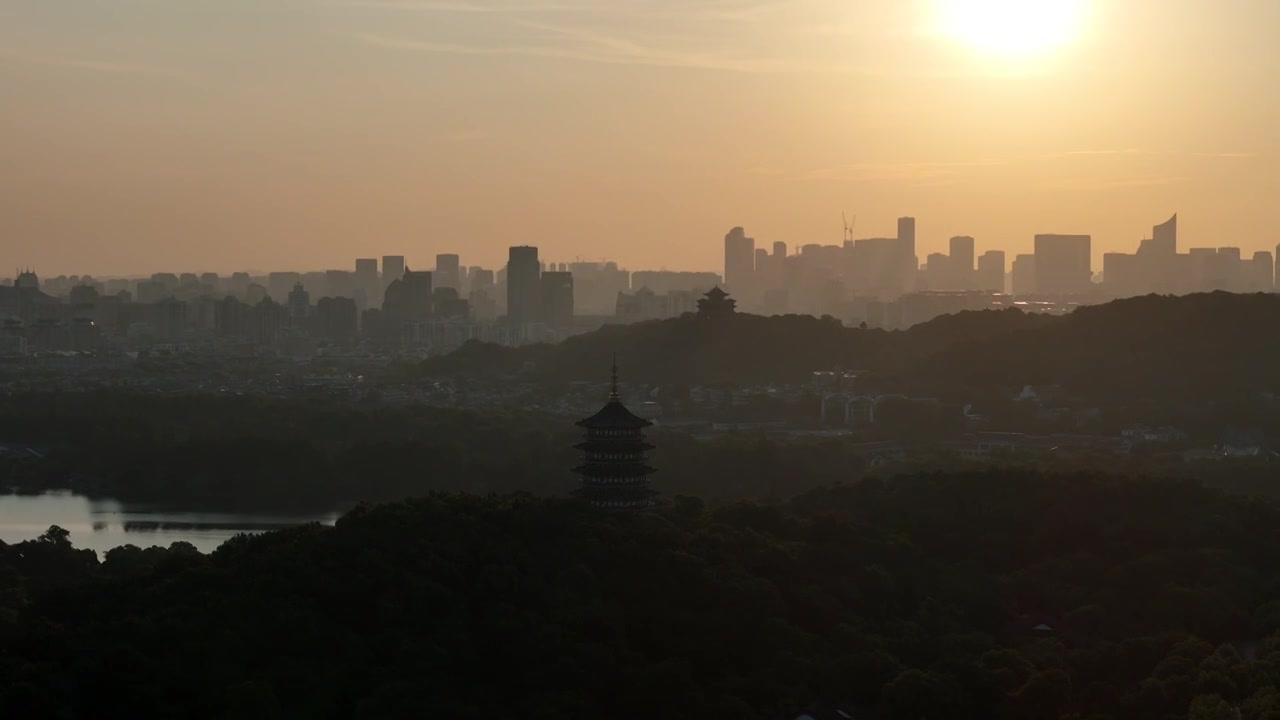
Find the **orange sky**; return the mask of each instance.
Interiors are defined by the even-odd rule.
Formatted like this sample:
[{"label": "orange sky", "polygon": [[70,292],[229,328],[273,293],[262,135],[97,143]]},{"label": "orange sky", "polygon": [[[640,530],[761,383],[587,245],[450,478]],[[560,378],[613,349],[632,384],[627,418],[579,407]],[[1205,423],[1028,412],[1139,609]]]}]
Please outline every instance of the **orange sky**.
[{"label": "orange sky", "polygon": [[615,259],[629,268],[721,269],[722,234],[740,224],[761,243],[839,243],[842,211],[858,215],[857,236],[892,236],[898,215],[917,216],[921,259],[958,233],[977,237],[977,248],[1029,253],[1036,232],[1092,233],[1095,252],[1133,250],[1151,225],[1179,212],[1182,247],[1236,244],[1248,253],[1280,243],[1280,152],[1279,3],[1269,0],[1091,0],[1080,35],[1064,49],[1031,57],[993,57],[938,33],[938,0],[81,0],[6,0],[0,7],[0,269],[33,264],[42,275],[346,268],[354,257],[405,253],[411,266],[428,267],[436,252],[459,251],[464,263],[499,267],[509,244],[537,244],[546,260]]}]

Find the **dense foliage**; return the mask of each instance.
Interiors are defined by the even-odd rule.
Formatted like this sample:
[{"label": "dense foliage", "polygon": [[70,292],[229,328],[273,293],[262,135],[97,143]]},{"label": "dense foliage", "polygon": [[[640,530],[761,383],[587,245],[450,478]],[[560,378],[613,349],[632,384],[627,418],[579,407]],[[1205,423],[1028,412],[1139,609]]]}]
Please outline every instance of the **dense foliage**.
[{"label": "dense foliage", "polygon": [[1138,401],[1167,396],[1182,401],[1226,400],[1241,394],[1280,390],[1273,368],[1280,364],[1280,335],[1266,330],[1280,323],[1280,294],[1238,295],[1219,292],[1199,295],[1138,297],[1080,309],[1066,316],[1029,315],[1018,310],[969,312],[941,317],[900,332],[846,328],[837,321],[803,316],[763,317],[741,314],[722,324],[687,315],[677,319],[606,328],[555,345],[507,349],[473,343],[448,356],[426,361],[424,373],[523,373],[545,380],[593,377],[615,351],[625,358],[629,380],[659,383],[772,383],[804,380],[811,371],[839,367],[866,371],[882,391],[914,391],[944,397],[1020,388],[1024,385],[1060,385],[1073,394],[1097,401]]},{"label": "dense foliage", "polygon": [[[37,446],[47,455],[41,460],[0,456],[0,491],[37,492],[61,488],[123,501],[154,501],[200,509],[325,511],[437,492],[518,493],[563,497],[572,489],[580,431],[565,417],[526,413],[481,413],[430,407],[354,406],[342,403],[212,395],[146,396],[115,392],[29,394],[0,397],[0,439]],[[872,437],[778,437],[746,432],[706,440],[653,428],[655,485],[664,495],[692,495],[713,502],[744,499],[787,499],[813,489],[883,473],[949,470],[996,465],[1045,471],[1105,471],[1120,476],[1181,478],[1251,496],[1280,497],[1274,465],[1266,456],[1252,460],[1185,462],[1180,454],[1141,449],[1124,456],[1088,451],[1003,455],[970,462],[947,450],[925,418],[909,415],[894,419],[886,408]],[[909,461],[872,469],[859,443],[882,437],[917,445]],[[1270,410],[1270,418],[1258,418],[1259,428],[1277,424],[1278,415]]]},{"label": "dense foliage", "polygon": [[961,475],[921,475],[815,491],[784,505],[734,504],[707,511],[694,499],[677,498],[653,516],[609,516],[567,501],[441,496],[355,510],[333,528],[307,527],[232,541],[208,557],[185,548],[113,550],[101,563],[54,528],[40,540],[0,548],[0,715],[7,717],[379,718],[390,717],[778,718],[824,702],[893,720],[933,718],[1278,718],[1280,709],[1280,516],[1274,508],[1182,484],[1007,472]]},{"label": "dense foliage", "polygon": [[[327,510],[361,501],[385,501],[437,491],[463,491],[477,494],[523,492],[541,495],[566,495],[576,482],[573,474],[581,432],[569,418],[527,413],[481,413],[421,406],[389,407],[213,395],[147,396],[116,392],[14,394],[0,398],[0,439],[35,445],[48,453],[42,462],[13,464],[0,457],[0,486],[31,492],[63,487],[122,500],[162,500],[206,508]],[[859,477],[866,463],[847,440],[780,442],[746,434],[704,443],[685,435],[657,431],[650,436],[657,445],[658,487],[666,493],[715,498],[787,497],[811,488]]]}]

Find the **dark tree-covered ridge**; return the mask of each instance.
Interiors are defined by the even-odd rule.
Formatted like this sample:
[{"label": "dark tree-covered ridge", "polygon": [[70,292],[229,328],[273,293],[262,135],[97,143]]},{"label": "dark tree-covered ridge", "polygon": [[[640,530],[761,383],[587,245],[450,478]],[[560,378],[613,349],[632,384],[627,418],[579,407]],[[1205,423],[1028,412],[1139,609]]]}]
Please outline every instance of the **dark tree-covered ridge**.
[{"label": "dark tree-covered ridge", "polygon": [[512,349],[472,343],[450,355],[425,362],[426,373],[527,373],[544,381],[596,377],[615,351],[624,359],[630,381],[684,384],[803,382],[812,371],[838,367],[871,372],[884,386],[933,393],[1056,384],[1085,397],[1139,399],[1165,393],[1199,401],[1232,394],[1280,390],[1280,381],[1272,370],[1280,361],[1280,294],[1237,295],[1219,292],[1186,296],[1145,296],[1085,307],[1065,316],[1030,315],[1018,310],[969,312],[941,317],[901,332],[845,328],[838,321],[807,316],[764,317],[738,313],[724,322],[705,323],[692,316],[605,328],[555,344]]},{"label": "dark tree-covered ridge", "polygon": [[924,718],[1273,718],[1280,710],[1280,515],[1273,507],[1182,484],[1077,475],[990,472],[908,476],[816,491],[785,505],[735,504],[708,511],[695,499],[678,497],[650,516],[604,515],[572,501],[441,496],[357,509],[332,528],[308,527],[233,540],[208,557],[185,548],[113,550],[101,564],[54,531],[40,540],[0,549],[0,710],[7,718],[136,716],[364,718],[435,717],[781,718],[809,707],[844,707],[864,716],[909,720]]}]

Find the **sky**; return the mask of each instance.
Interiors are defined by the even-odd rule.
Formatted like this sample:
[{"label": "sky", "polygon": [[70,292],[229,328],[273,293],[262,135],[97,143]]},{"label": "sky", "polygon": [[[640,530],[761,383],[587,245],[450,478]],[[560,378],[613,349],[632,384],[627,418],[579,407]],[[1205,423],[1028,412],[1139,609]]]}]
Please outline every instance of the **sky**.
[{"label": "sky", "polygon": [[[1035,233],[1092,233],[1097,268],[1103,251],[1133,251],[1153,225],[1179,213],[1181,248],[1226,245],[1272,251],[1280,240],[1280,43],[1280,4],[1272,0],[1075,0],[1078,25],[1054,46],[1034,40],[1048,31],[1031,17],[1021,34],[1033,47],[1001,53],[1011,34],[983,14],[980,0],[0,0],[0,268],[32,266],[42,275],[350,268],[354,257],[404,254],[411,267],[430,267],[439,252],[458,252],[464,264],[499,267],[510,245],[535,244],[547,261],[612,259],[631,269],[722,270],[723,234],[743,225],[759,244],[840,243],[843,213],[856,217],[857,237],[893,236],[900,214],[918,218],[918,255],[945,250],[949,236],[972,235],[979,251],[1030,252]],[[956,14],[971,26],[957,37]]]}]

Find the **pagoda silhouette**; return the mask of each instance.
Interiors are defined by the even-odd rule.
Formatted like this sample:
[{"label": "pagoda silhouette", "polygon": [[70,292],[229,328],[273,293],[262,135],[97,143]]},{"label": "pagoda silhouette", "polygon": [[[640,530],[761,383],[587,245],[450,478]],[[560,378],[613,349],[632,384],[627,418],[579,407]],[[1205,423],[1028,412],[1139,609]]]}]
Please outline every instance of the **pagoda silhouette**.
[{"label": "pagoda silhouette", "polygon": [[697,317],[704,320],[715,320],[722,321],[730,318],[736,313],[736,302],[724,291],[719,286],[715,286],[697,301]]},{"label": "pagoda silhouette", "polygon": [[605,406],[594,415],[575,424],[585,429],[584,441],[574,447],[583,453],[582,464],[573,469],[579,477],[579,485],[574,494],[601,509],[623,512],[648,510],[653,507],[656,493],[651,487],[649,477],[655,470],[647,464],[647,453],[655,448],[645,441],[644,430],[653,423],[631,413],[622,403],[619,395],[616,356],[612,368],[611,394]]}]

